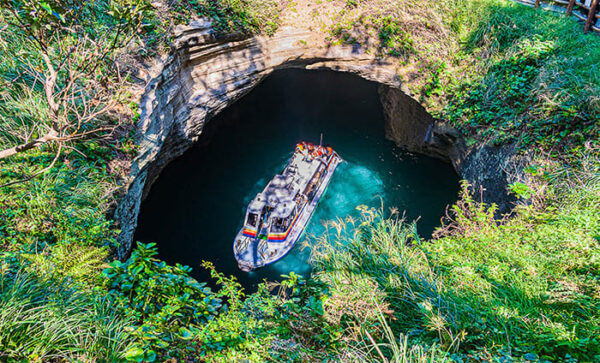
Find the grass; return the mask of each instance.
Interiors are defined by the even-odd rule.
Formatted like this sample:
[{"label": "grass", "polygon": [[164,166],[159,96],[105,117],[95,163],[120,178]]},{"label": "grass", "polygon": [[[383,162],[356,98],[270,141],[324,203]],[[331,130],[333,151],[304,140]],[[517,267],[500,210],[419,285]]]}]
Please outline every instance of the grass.
[{"label": "grass", "polygon": [[479,11],[479,21],[474,23],[474,27],[460,38],[464,41],[463,54],[482,60],[479,72],[469,72],[469,78],[450,88],[454,93],[450,98],[449,106],[442,114],[468,135],[476,135],[496,143],[516,142],[525,147],[536,145],[555,153],[570,150],[582,151],[586,142],[595,144],[599,134],[600,106],[600,71],[593,60],[600,57],[599,38],[592,34],[584,34],[581,30],[581,25],[572,19],[557,14],[539,11],[504,1],[491,1]]},{"label": "grass", "polygon": [[540,11],[506,0],[439,1],[432,4],[406,0],[396,2],[377,0],[359,1],[356,6],[339,10],[329,30],[333,44],[343,43],[360,44],[369,52],[387,57],[398,65],[398,74],[417,99],[427,106],[430,112],[456,127],[468,138],[495,145],[515,143],[523,149],[537,147],[555,156],[582,152],[587,142],[597,147],[600,131],[600,69],[595,65],[600,57],[600,40],[595,34],[584,34],[579,23],[571,18],[550,12]]},{"label": "grass", "polygon": [[73,360],[87,362],[100,360],[107,361],[119,361],[123,359],[122,353],[133,342],[126,329],[130,322],[115,312],[109,300],[83,292],[71,286],[67,281],[41,280],[23,271],[7,271],[5,264],[0,277],[0,344],[2,351],[0,358],[5,359],[35,361]]},{"label": "grass", "polygon": [[[105,286],[106,277],[101,274],[108,266],[119,230],[111,218],[131,158],[135,153],[130,130],[136,119],[136,101],[129,91],[118,95],[118,110],[93,121],[117,126],[113,132],[65,143],[52,168],[28,182],[0,188],[0,264],[2,268],[0,299],[0,360],[52,361],[57,360],[92,361],[155,360],[158,352],[163,358],[195,356],[191,332],[207,319],[201,308],[214,302],[199,295],[199,283],[189,278],[189,267],[160,265],[147,266],[141,271],[138,266],[131,271],[133,281],[143,280],[143,284],[121,296],[127,285]],[[44,77],[44,65],[40,55],[22,32],[6,23],[12,18],[6,4],[0,9],[2,36],[0,43],[0,148],[6,148],[22,142],[25,137],[36,138],[45,132],[49,109],[41,83],[32,76]],[[170,1],[162,3],[162,8],[144,12],[144,25],[124,49],[117,49],[107,56],[94,75],[116,77],[111,66],[117,58],[123,68],[132,67],[129,53],[138,57],[153,56],[159,51],[159,42],[169,41],[164,35],[177,24],[201,16],[210,16],[220,30],[248,33],[273,32],[278,23],[278,7],[274,1],[225,0],[221,1]],[[51,143],[1,161],[0,168],[0,185],[24,179],[51,164],[55,157],[57,146]],[[96,39],[99,33],[110,39],[114,19],[106,13],[111,5],[118,7],[126,2],[102,0],[82,5],[95,16],[84,17],[86,34]],[[66,44],[79,44],[71,33],[61,33],[63,46],[50,42],[58,63],[69,50]],[[66,75],[62,71],[57,87],[61,87]],[[77,97],[84,99],[89,95],[84,88]],[[60,1],[47,5],[62,9]],[[162,279],[168,282],[156,287],[155,283]],[[124,73],[125,84],[133,86]]]},{"label": "grass", "polygon": [[[41,249],[46,245],[59,241],[86,246],[114,246],[117,231],[111,229],[113,223],[106,218],[107,207],[112,200],[109,193],[114,186],[115,178],[108,171],[106,165],[92,163],[88,160],[82,160],[77,156],[70,155],[72,161],[59,164],[50,172],[28,183],[6,188],[0,198],[2,202],[2,213],[5,221],[0,229],[1,244],[6,248],[10,248],[32,244],[32,237]],[[9,168],[19,166],[27,171],[29,164],[34,167],[36,161],[41,162],[50,157],[42,150],[37,158],[34,152],[21,158],[26,161],[13,160],[15,164],[6,165],[0,182],[12,180],[20,175],[19,171]]]},{"label": "grass", "polygon": [[[545,176],[536,176],[537,183],[529,200],[520,205],[512,218],[497,222],[493,217],[494,209],[473,200],[467,193],[453,209],[453,219],[445,228],[438,230],[438,238],[430,242],[420,240],[413,225],[392,217],[386,218],[379,212],[362,208],[363,218],[359,221],[348,220],[335,222],[329,236],[324,236],[319,250],[315,254],[315,278],[327,285],[331,295],[325,307],[326,313],[347,315],[350,327],[361,328],[370,327],[375,340],[383,340],[389,331],[410,336],[413,342],[427,345],[439,344],[451,358],[471,356],[486,360],[507,357],[530,359],[595,361],[600,358],[599,326],[600,218],[596,211],[600,209],[600,160],[588,156],[577,168],[547,167]],[[391,329],[386,329],[375,311],[383,311]]]}]

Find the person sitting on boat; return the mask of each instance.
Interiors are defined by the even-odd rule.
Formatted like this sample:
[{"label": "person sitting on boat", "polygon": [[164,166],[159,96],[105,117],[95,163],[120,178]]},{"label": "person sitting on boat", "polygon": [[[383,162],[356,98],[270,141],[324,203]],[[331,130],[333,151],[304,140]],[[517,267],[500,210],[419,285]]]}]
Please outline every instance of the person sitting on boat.
[{"label": "person sitting on boat", "polygon": [[303,155],[304,159],[307,159],[308,155],[308,149],[305,147],[301,147],[300,150],[301,155]]},{"label": "person sitting on boat", "polygon": [[301,149],[301,153],[304,157],[304,160],[309,161],[312,159],[312,155],[313,145],[310,143],[303,142],[303,148]]},{"label": "person sitting on boat", "polygon": [[311,154],[312,154],[312,157],[315,158],[319,157],[323,155],[324,148],[321,146],[319,146],[315,148],[314,149]]}]

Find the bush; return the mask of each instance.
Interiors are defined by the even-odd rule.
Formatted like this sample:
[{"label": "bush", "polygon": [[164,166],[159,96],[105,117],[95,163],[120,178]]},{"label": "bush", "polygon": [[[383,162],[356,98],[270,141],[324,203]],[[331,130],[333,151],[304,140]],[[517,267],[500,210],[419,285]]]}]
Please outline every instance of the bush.
[{"label": "bush", "polygon": [[209,269],[212,277],[220,287],[217,295],[226,302],[223,308],[216,318],[199,328],[194,338],[198,345],[197,359],[208,361],[235,361],[262,362],[271,358],[270,346],[275,337],[274,327],[271,320],[275,310],[275,300],[267,291],[265,285],[261,285],[258,293],[254,294],[246,299],[241,286],[234,277],[227,277],[216,271],[212,263],[203,262],[203,267]]},{"label": "bush", "polygon": [[139,343],[127,353],[128,360],[145,361],[154,361],[159,353],[164,353],[166,357],[182,358],[187,354],[194,352],[195,348],[188,343],[193,337],[195,331],[200,325],[205,324],[217,315],[221,302],[204,283],[200,283],[189,276],[191,268],[177,264],[173,267],[156,258],[157,252],[155,245],[139,243],[127,262],[114,261],[103,273],[106,279],[105,285],[114,301],[114,308],[125,316],[133,320],[135,325],[131,327],[132,333]]},{"label": "bush", "polygon": [[406,57],[415,52],[414,43],[411,37],[391,16],[388,16],[375,20],[375,25],[378,29],[378,34],[380,42],[380,46],[387,55],[402,57]]}]

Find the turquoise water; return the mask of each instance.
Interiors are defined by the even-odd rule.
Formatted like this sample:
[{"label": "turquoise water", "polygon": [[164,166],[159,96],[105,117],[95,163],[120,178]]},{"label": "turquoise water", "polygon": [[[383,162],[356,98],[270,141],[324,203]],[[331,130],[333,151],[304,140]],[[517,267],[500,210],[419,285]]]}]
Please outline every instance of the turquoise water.
[{"label": "turquoise water", "polygon": [[[208,123],[205,133],[197,145],[166,167],[142,205],[135,239],[144,242],[157,242],[161,259],[171,263],[182,263],[192,267],[194,276],[202,281],[208,280],[208,274],[198,266],[202,260],[212,261],[221,272],[235,275],[246,288],[251,290],[264,279],[275,280],[291,271],[304,275],[310,275],[310,248],[301,248],[304,241],[310,245],[324,230],[323,221],[349,215],[358,216],[356,205],[395,207],[406,212],[408,219],[419,219],[417,226],[420,234],[427,238],[438,224],[447,206],[457,198],[458,178],[450,165],[439,160],[406,152],[384,138],[384,122],[375,84],[347,74],[319,71],[284,70],[275,72],[254,90]],[[274,264],[250,273],[239,271],[232,252],[233,240],[242,224],[247,204],[285,166],[297,142],[305,140],[318,144],[322,133],[324,143],[332,146],[345,161],[338,167],[301,240],[286,257]]]}]

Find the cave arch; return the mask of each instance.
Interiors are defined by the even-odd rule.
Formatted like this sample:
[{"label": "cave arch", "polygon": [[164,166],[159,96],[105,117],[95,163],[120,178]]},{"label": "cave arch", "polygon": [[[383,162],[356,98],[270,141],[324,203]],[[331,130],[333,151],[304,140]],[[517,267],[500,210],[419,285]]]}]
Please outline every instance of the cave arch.
[{"label": "cave arch", "polygon": [[361,78],[379,83],[379,95],[384,111],[386,136],[401,146],[409,150],[452,161],[457,137],[455,130],[439,126],[425,108],[410,96],[396,73],[394,65],[383,62],[350,45],[325,48],[308,48],[302,40],[309,35],[306,31],[291,29],[284,30],[271,37],[243,37],[237,34],[219,34],[214,32],[209,23],[197,22],[177,30],[171,53],[157,68],[157,75],[147,86],[140,102],[141,113],[137,132],[138,154],[133,161],[125,195],[118,206],[115,215],[121,229],[117,258],[125,258],[130,252],[141,203],[159,174],[168,163],[181,155],[196,142],[210,119],[253,89],[272,72],[279,69],[294,68],[313,70],[319,69],[353,73]]}]

